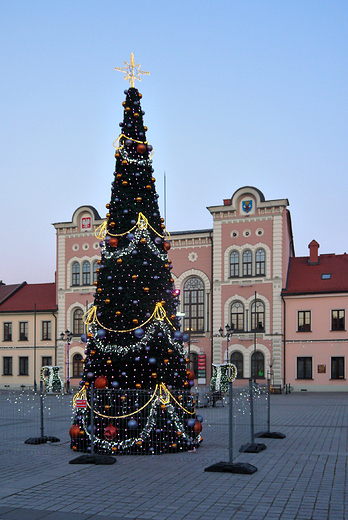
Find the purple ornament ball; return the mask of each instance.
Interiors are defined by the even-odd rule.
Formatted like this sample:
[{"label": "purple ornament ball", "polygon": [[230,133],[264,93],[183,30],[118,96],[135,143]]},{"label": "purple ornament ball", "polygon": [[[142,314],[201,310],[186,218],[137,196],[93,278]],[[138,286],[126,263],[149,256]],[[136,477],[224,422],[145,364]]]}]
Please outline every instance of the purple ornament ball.
[{"label": "purple ornament ball", "polygon": [[137,421],[136,421],[133,419],[132,419],[128,421],[128,428],[132,430],[137,428]]},{"label": "purple ornament ball", "polygon": [[144,335],[145,334],[143,329],[141,328],[137,328],[136,330],[135,328],[134,334],[136,338],[141,339]]}]

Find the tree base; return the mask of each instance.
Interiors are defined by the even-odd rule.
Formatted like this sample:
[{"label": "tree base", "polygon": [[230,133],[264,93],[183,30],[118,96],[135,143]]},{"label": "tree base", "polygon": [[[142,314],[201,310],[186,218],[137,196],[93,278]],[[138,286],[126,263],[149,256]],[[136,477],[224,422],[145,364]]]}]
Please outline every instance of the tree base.
[{"label": "tree base", "polygon": [[35,445],[42,444],[49,442],[53,443],[56,442],[60,442],[60,439],[52,436],[42,436],[44,437],[40,437],[30,438],[25,441],[25,444],[31,444]]},{"label": "tree base", "polygon": [[222,472],[240,474],[252,474],[256,472],[257,468],[251,464],[245,463],[236,463],[220,462],[208,467],[203,471],[212,472]]},{"label": "tree base", "polygon": [[116,458],[110,456],[94,454],[96,455],[93,455],[86,454],[78,457],[70,461],[69,460],[69,464],[85,464],[106,465],[110,465],[116,463]]}]

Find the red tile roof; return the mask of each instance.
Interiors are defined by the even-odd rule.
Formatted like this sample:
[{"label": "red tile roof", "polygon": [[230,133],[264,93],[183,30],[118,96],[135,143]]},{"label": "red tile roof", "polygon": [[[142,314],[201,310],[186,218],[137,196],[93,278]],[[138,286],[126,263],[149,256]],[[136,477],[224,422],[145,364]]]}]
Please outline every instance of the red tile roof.
[{"label": "red tile roof", "polygon": [[[348,256],[346,253],[342,255],[324,254],[319,256],[319,263],[316,265],[308,265],[309,257],[294,257],[290,258],[290,262],[287,285],[286,289],[283,292],[284,296],[294,294],[334,293],[341,292],[348,292]],[[330,279],[322,279],[322,274],[331,274]]]},{"label": "red tile roof", "polygon": [[23,284],[18,284],[8,285],[1,283],[0,284],[0,304],[10,297],[11,295],[17,291],[20,287],[26,283],[26,282],[21,283]]},{"label": "red tile roof", "polygon": [[18,311],[29,312],[34,311],[34,306],[36,303],[36,311],[53,311],[57,310],[56,297],[56,283],[44,283],[42,284],[26,284],[6,300],[4,303],[0,304],[0,313],[5,312],[14,312]]}]

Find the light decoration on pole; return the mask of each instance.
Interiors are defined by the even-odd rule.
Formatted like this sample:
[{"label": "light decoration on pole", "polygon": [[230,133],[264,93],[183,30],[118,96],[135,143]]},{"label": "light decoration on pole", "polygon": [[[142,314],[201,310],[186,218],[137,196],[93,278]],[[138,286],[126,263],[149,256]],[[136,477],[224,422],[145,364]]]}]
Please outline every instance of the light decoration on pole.
[{"label": "light decoration on pole", "polygon": [[67,360],[66,362],[67,366],[66,393],[70,393],[70,344],[73,337],[73,333],[67,329],[64,334],[64,332],[63,331],[60,335],[60,339],[65,342],[66,342],[66,354]]}]

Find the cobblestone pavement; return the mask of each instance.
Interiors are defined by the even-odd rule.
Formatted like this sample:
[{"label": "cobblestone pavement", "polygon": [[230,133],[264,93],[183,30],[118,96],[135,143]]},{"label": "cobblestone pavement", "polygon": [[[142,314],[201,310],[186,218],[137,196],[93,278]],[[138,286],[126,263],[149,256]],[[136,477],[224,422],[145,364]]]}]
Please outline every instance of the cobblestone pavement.
[{"label": "cobblestone pavement", "polygon": [[[272,396],[271,430],[287,434],[285,439],[261,439],[256,441],[266,443],[267,449],[257,454],[240,454],[234,462],[247,462],[257,467],[258,471],[252,475],[204,472],[205,467],[228,458],[228,452],[214,444],[214,434],[206,420],[204,424],[204,440],[198,451],[156,456],[119,456],[116,464],[108,466],[92,465],[69,465],[69,461],[76,456],[69,448],[68,434],[69,422],[60,425],[61,442],[53,444],[27,445],[17,440],[0,443],[0,520],[100,520],[104,517],[110,520],[182,520],[213,519],[226,520],[348,520],[347,487],[347,429],[348,393],[308,393]],[[204,408],[200,413],[204,416]]]}]

